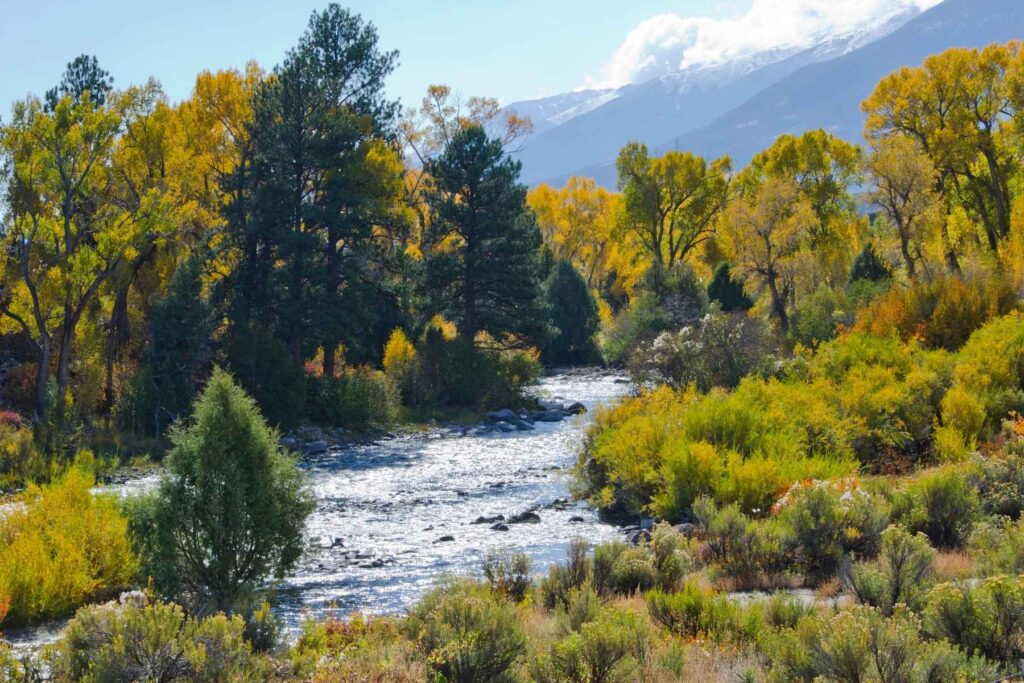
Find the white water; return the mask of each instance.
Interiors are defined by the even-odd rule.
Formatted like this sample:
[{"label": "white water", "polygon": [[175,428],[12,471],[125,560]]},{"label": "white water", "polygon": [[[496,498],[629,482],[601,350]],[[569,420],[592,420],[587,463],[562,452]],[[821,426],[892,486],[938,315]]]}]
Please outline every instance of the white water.
[{"label": "white water", "polygon": [[[544,507],[568,496],[569,467],[575,462],[590,413],[558,423],[537,423],[535,431],[461,436],[407,436],[333,450],[304,460],[318,504],[307,525],[309,549],[298,568],[279,587],[275,609],[292,632],[306,616],[320,617],[331,611],[380,613],[401,612],[445,573],[479,574],[482,560],[489,551],[508,549],[525,552],[532,558],[534,575],[545,573],[549,564],[563,559],[567,542],[577,535],[596,543],[617,537],[617,529],[598,520],[595,513],[579,503],[561,510]],[[610,375],[568,374],[545,378],[537,388],[539,396],[582,402],[589,410],[620,398],[628,387]],[[509,531],[490,530],[490,524],[471,524],[478,516],[514,515],[539,505],[540,524],[509,524]],[[50,623],[41,628],[9,632],[5,635],[18,646],[33,647],[56,638],[60,630]],[[152,475],[100,490],[131,496],[155,486],[158,476]],[[320,548],[323,537],[341,540],[341,546]],[[454,541],[437,542],[443,536],[454,536]]]}]

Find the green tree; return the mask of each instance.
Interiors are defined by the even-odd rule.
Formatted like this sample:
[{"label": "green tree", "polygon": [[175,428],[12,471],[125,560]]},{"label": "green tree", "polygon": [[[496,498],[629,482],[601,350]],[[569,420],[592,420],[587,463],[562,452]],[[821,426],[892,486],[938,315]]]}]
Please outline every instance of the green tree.
[{"label": "green tree", "polygon": [[254,148],[252,165],[240,167],[230,182],[242,184],[246,195],[235,202],[249,209],[234,213],[230,230],[243,258],[231,281],[234,303],[231,314],[231,330],[240,353],[231,362],[248,389],[258,385],[253,351],[239,348],[260,324],[285,344],[295,366],[323,347],[325,374],[333,375],[335,351],[340,344],[356,345],[361,339],[351,331],[367,329],[367,318],[382,309],[379,286],[384,252],[379,247],[393,243],[378,233],[396,222],[391,212],[401,188],[402,167],[391,144],[399,106],[384,97],[384,81],[397,64],[397,53],[379,50],[376,27],[335,4],[311,16],[307,31],[272,76],[261,83],[254,97],[252,132]]},{"label": "green tree", "polygon": [[155,495],[138,503],[133,515],[133,534],[141,546],[147,570],[165,593],[190,599],[201,612],[211,608],[231,612],[247,603],[268,578],[282,578],[301,556],[304,523],[314,504],[297,464],[277,446],[278,435],[263,420],[255,404],[224,370],[217,369],[197,401],[191,423],[172,432],[173,447],[168,457],[167,473]]},{"label": "green tree", "polygon": [[708,298],[712,301],[717,301],[724,312],[745,311],[752,307],[753,303],[744,291],[744,284],[742,279],[733,279],[728,260],[717,265],[707,288]]},{"label": "green tree", "polygon": [[427,163],[425,169],[432,179],[432,186],[427,194],[432,216],[425,238],[425,283],[433,308],[455,323],[460,337],[473,343],[478,332],[485,331],[494,339],[503,341],[542,340],[547,331],[540,298],[539,259],[541,236],[533,215],[526,205],[526,188],[517,182],[521,165],[504,154],[501,140],[489,138],[483,127],[471,126],[454,134],[443,154]]},{"label": "green tree", "polygon": [[867,242],[854,260],[848,278],[848,283],[853,283],[859,280],[865,280],[874,282],[889,279],[892,274],[889,268],[878,255],[871,242]]},{"label": "green tree", "polygon": [[97,58],[93,56],[82,54],[67,64],[65,72],[59,84],[47,91],[45,97],[46,109],[51,112],[55,110],[59,101],[69,95],[76,104],[80,102],[84,95],[88,93],[91,100],[100,107],[104,106],[107,98],[113,87],[113,79],[108,72],[100,67]]},{"label": "green tree", "polygon": [[134,379],[130,415],[122,416],[130,419],[132,427],[159,437],[169,424],[185,414],[193,401],[201,372],[209,363],[211,356],[210,340],[213,332],[211,306],[203,294],[200,263],[197,258],[190,258],[180,265],[171,279],[167,295],[156,300],[150,313],[148,342],[139,373]]},{"label": "green tree", "polygon": [[543,294],[551,315],[551,325],[557,330],[543,349],[544,361],[553,363],[585,363],[593,360],[597,352],[594,340],[599,324],[596,302],[584,279],[569,261],[558,260],[543,285]]}]

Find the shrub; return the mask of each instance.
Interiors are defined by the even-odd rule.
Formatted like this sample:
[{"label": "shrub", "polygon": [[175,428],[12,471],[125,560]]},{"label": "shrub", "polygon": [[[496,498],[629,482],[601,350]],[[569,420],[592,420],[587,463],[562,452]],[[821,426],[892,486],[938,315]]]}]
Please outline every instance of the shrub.
[{"label": "shrub", "polygon": [[891,278],[892,273],[889,267],[878,255],[874,248],[873,244],[869,240],[855,258],[851,267],[847,282],[851,284],[861,280],[880,281]]},{"label": "shrub", "polygon": [[12,623],[22,623],[69,614],[86,602],[115,592],[127,586],[135,577],[138,566],[127,536],[127,522],[120,512],[115,498],[91,494],[92,476],[74,467],[51,484],[40,487],[31,485],[19,498],[22,505],[0,514],[0,595],[9,600],[7,620]]},{"label": "shrub", "polygon": [[732,637],[739,630],[740,614],[741,610],[737,604],[724,595],[717,595],[690,582],[676,593],[666,593],[659,590],[650,591],[644,597],[652,618],[675,634],[688,638],[706,637],[722,640]]},{"label": "shrub", "polygon": [[457,338],[449,340],[432,327],[418,353],[419,363],[418,385],[422,388],[420,402],[427,406],[482,408],[507,407],[520,401],[523,388],[539,376],[540,366],[535,353],[530,351],[481,349],[463,339]]},{"label": "shrub", "polygon": [[563,564],[557,563],[550,566],[548,576],[540,582],[539,587],[542,602],[547,609],[554,609],[559,605],[565,604],[571,591],[581,588],[589,579],[591,575],[588,557],[589,544],[583,539],[575,538],[570,541],[567,551],[567,561]]},{"label": "shrub", "polygon": [[957,355],[952,385],[942,406],[942,422],[956,430],[965,444],[996,432],[1010,413],[1024,411],[1024,317],[1017,313],[991,321],[973,334]]},{"label": "shrub", "polygon": [[600,545],[594,548],[592,577],[593,585],[598,594],[603,596],[611,594],[614,590],[613,577],[613,571],[619,557],[628,546],[618,541],[614,541],[609,543]]},{"label": "shrub", "polygon": [[403,402],[412,405],[419,403],[425,390],[420,385],[418,358],[416,349],[401,328],[396,328],[391,334],[384,349],[383,360],[383,366],[384,372],[398,390]]},{"label": "shrub", "polygon": [[872,557],[878,552],[882,531],[889,523],[889,510],[885,502],[858,487],[855,481],[833,483],[817,482],[795,485],[778,504],[778,522],[784,545],[799,566],[813,582],[826,578],[835,571],[844,555],[851,553],[864,557]]},{"label": "shrub", "polygon": [[31,429],[21,425],[20,418],[16,421],[11,418],[0,420],[0,489],[16,487],[28,481],[37,481],[46,477],[49,472],[49,464],[46,457],[35,445]]},{"label": "shrub", "polygon": [[691,563],[686,538],[666,523],[660,523],[654,526],[649,547],[653,555],[658,587],[664,590],[673,590],[680,584],[690,569]]},{"label": "shrub", "polygon": [[983,512],[988,515],[1001,515],[1013,520],[1020,519],[1024,506],[1024,451],[1019,436],[1013,434],[1008,437],[1013,440],[1003,452],[994,454],[990,457],[978,457],[973,462],[974,467],[970,478],[972,487],[977,489]]},{"label": "shrub", "polygon": [[652,555],[645,547],[632,547],[621,550],[612,567],[611,576],[611,586],[615,592],[625,594],[649,590],[656,584],[658,578]]},{"label": "shrub", "polygon": [[189,599],[198,607],[231,611],[251,600],[269,578],[280,578],[298,561],[303,549],[303,526],[314,505],[297,464],[278,447],[278,435],[263,421],[253,400],[223,371],[218,369],[197,401],[191,424],[172,433],[173,447],[167,458],[167,471],[156,494],[134,501],[132,518],[133,536],[142,550],[148,572],[162,591]]},{"label": "shrub", "polygon": [[802,619],[793,630],[784,632],[773,645],[774,673],[783,681],[803,681],[830,680],[847,682],[864,681],[904,681],[914,683],[956,680],[990,680],[998,676],[999,669],[980,661],[971,660],[945,643],[930,642],[922,638],[920,621],[902,606],[888,619],[872,607],[855,606],[835,614],[819,614]]},{"label": "shrub", "polygon": [[400,399],[397,387],[388,374],[362,366],[344,369],[338,377],[310,377],[311,386],[307,414],[313,421],[333,426],[352,428],[364,428],[374,425],[385,425],[397,419]]},{"label": "shrub", "polygon": [[484,586],[463,581],[440,587],[426,594],[410,612],[405,627],[411,638],[415,640],[432,668],[449,683],[472,683],[514,681],[513,668],[525,652],[526,641],[511,606],[496,600]]},{"label": "shrub", "polygon": [[1012,522],[1004,519],[1002,524],[984,522],[975,526],[970,538],[968,546],[970,555],[976,564],[980,575],[987,576],[1001,574],[1018,575],[1024,573],[1024,521]]},{"label": "shrub", "polygon": [[881,552],[877,562],[872,565],[858,564],[852,567],[846,583],[859,602],[880,609],[884,615],[891,616],[897,605],[904,604],[914,610],[921,609],[933,572],[934,551],[929,545],[924,534],[912,535],[896,526],[890,526],[882,534]]},{"label": "shrub", "polygon": [[531,677],[539,683],[559,683],[567,681],[582,683],[626,683],[637,679],[640,666],[648,658],[650,638],[649,627],[639,614],[630,610],[613,607],[603,607],[593,621],[582,624],[579,631],[571,633],[552,647],[550,654],[530,663]]},{"label": "shrub", "polygon": [[492,553],[488,554],[483,563],[483,573],[492,590],[499,595],[516,602],[522,601],[531,585],[530,576],[530,557],[523,553]]},{"label": "shrub", "polygon": [[1017,661],[1024,655],[1024,581],[1019,577],[998,576],[983,580],[974,586],[946,583],[936,586],[928,595],[924,615],[925,628],[934,638],[944,638],[968,652],[1002,662]]},{"label": "shrub", "polygon": [[297,423],[305,405],[308,391],[306,372],[303,367],[294,361],[286,346],[262,326],[254,325],[248,327],[230,330],[226,352],[228,365],[246,391],[253,397],[269,424],[282,429],[289,429]]},{"label": "shrub", "polygon": [[772,346],[765,323],[742,314],[726,314],[713,307],[710,311],[692,325],[684,327],[677,332],[663,332],[648,346],[641,346],[630,365],[636,383],[643,385],[663,383],[679,390],[693,384],[699,391],[707,391],[714,387],[734,388],[745,376],[764,373],[772,360],[770,350]]},{"label": "shrub", "polygon": [[826,285],[822,285],[810,295],[803,298],[795,306],[789,331],[789,337],[792,343],[815,349],[819,344],[835,338],[838,324],[845,321],[845,310],[848,302],[843,294],[832,289]]},{"label": "shrub", "polygon": [[215,681],[264,679],[269,673],[268,667],[252,654],[243,636],[244,624],[240,617],[228,618],[221,614],[202,619],[188,617],[179,606],[165,603],[137,604],[127,601],[122,603],[83,608],[68,625],[60,641],[56,644],[52,664],[57,680],[82,681]]},{"label": "shrub", "polygon": [[910,484],[907,492],[912,506],[903,522],[914,531],[923,531],[935,547],[944,549],[964,547],[977,517],[980,505],[976,492],[971,486],[963,467],[945,466],[923,474]]}]

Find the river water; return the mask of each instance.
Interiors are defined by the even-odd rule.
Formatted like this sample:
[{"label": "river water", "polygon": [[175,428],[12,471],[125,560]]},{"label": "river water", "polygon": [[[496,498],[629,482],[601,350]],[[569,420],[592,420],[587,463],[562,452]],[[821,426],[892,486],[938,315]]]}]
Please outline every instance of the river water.
[{"label": "river water", "polygon": [[[275,609],[292,634],[306,617],[321,617],[328,613],[392,613],[402,611],[445,574],[479,574],[483,558],[491,551],[514,550],[529,554],[534,575],[546,574],[547,566],[564,558],[567,542],[578,535],[596,543],[620,536],[614,527],[600,522],[594,512],[582,504],[549,506],[568,497],[569,467],[575,462],[591,412],[556,423],[537,423],[535,431],[460,435],[449,432],[404,436],[337,449],[304,460],[318,504],[307,525],[308,551],[297,569],[279,587]],[[589,410],[625,395],[629,385],[611,375],[570,373],[545,377],[534,390],[541,397],[583,403]],[[541,521],[508,525],[508,531],[491,530],[491,524],[473,524],[479,516],[515,515],[534,508]],[[54,624],[5,634],[17,645],[30,647],[55,638]],[[156,484],[156,475],[102,490],[131,496]]]}]

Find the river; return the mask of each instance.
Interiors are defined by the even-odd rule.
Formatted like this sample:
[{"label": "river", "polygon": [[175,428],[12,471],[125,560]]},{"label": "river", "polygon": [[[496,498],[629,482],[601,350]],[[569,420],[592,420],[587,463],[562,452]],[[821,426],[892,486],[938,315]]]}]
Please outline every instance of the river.
[{"label": "river", "polygon": [[[449,431],[397,437],[333,450],[302,460],[316,497],[316,508],[307,523],[308,550],[297,569],[278,587],[275,610],[292,634],[305,618],[354,612],[399,613],[445,574],[479,574],[486,553],[510,548],[530,555],[534,576],[546,573],[547,566],[564,558],[567,542],[577,535],[595,543],[621,536],[615,528],[598,520],[597,515],[582,503],[550,506],[568,497],[569,467],[574,463],[594,407],[615,401],[626,393],[629,386],[617,377],[598,373],[568,373],[545,377],[534,390],[541,397],[584,403],[589,413],[557,423],[537,423],[535,431],[458,435]],[[32,647],[54,638],[58,630],[52,625],[5,634],[16,645]],[[474,524],[478,517],[509,516],[535,508],[540,522],[508,525],[508,531],[493,530],[490,523]],[[151,487],[157,480],[153,475],[102,490],[130,496]]]}]

